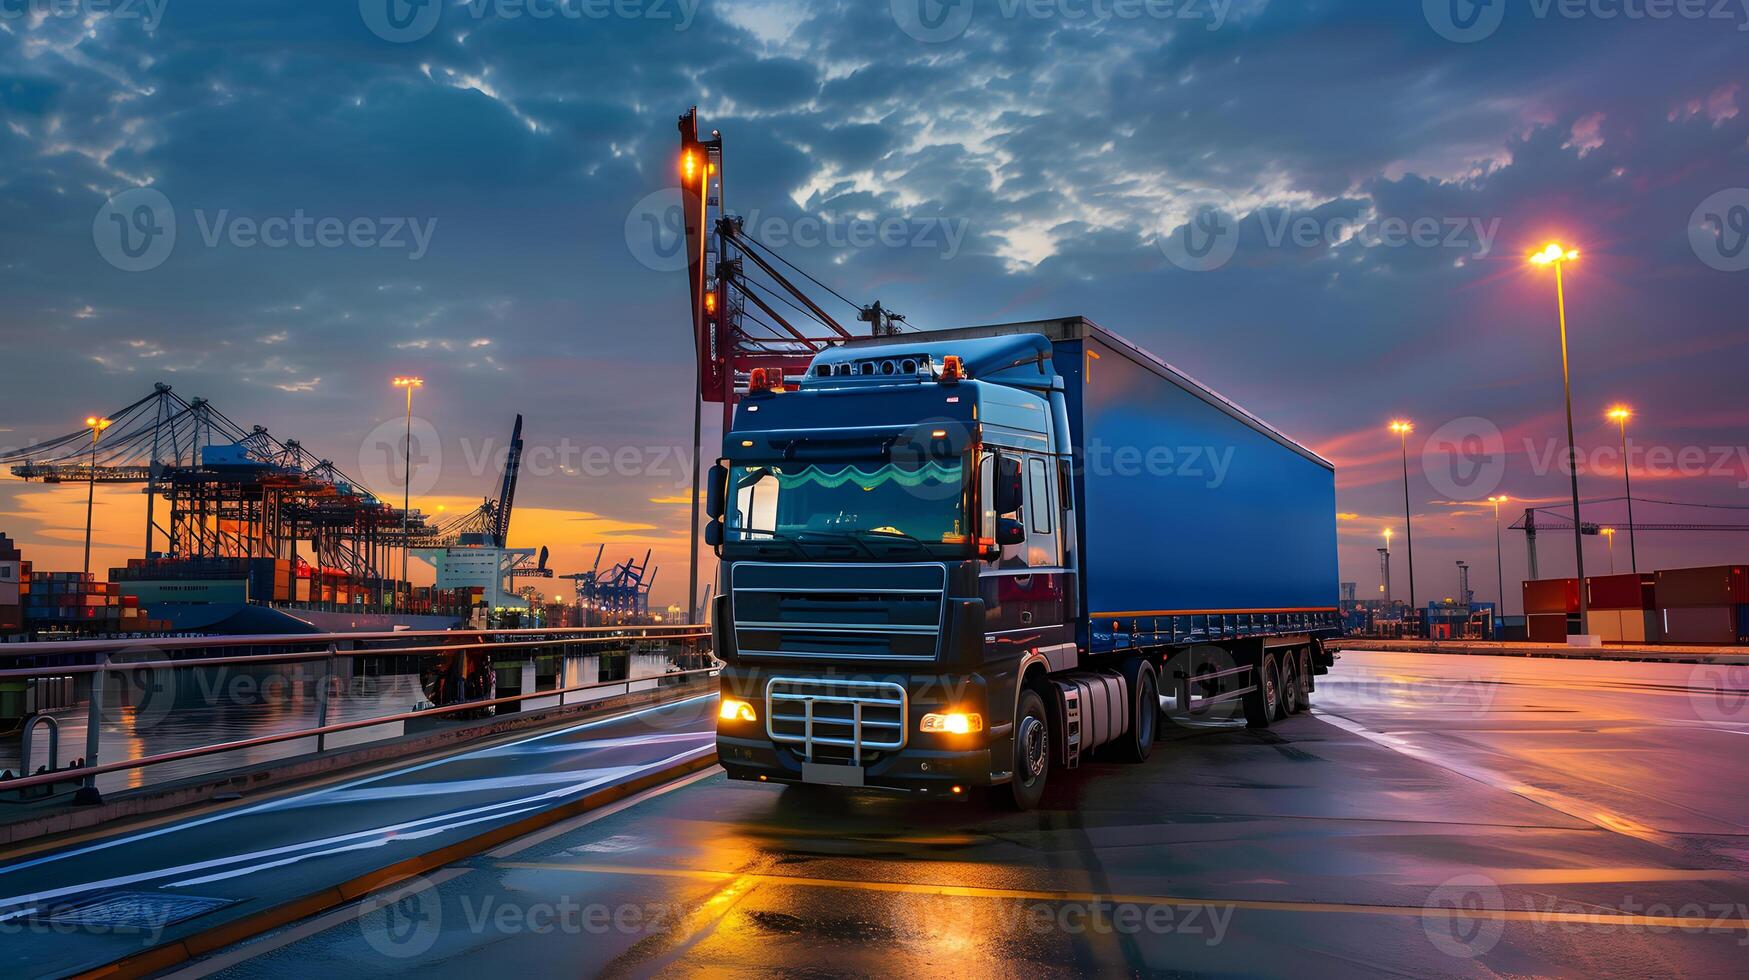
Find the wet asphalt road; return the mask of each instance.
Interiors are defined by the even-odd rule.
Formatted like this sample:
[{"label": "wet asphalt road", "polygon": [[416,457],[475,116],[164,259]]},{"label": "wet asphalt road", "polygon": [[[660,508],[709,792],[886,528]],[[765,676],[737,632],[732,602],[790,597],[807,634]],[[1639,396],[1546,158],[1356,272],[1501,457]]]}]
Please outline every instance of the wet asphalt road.
[{"label": "wet asphalt road", "polygon": [[652,975],[671,972],[739,975],[1140,974],[1447,976],[1743,976],[1749,969],[1749,707],[1743,669],[1350,652],[1319,685],[1315,710],[1260,733],[1218,724],[1173,735],[1144,766],[1096,762],[1056,775],[1039,812],[1004,815],[972,804],[825,793],[728,782],[716,769],[446,868],[394,892],[216,955],[191,972],[256,977]]},{"label": "wet asphalt road", "polygon": [[159,823],[8,856],[0,866],[0,977],[60,976],[100,966],[146,948],[295,899],[598,790],[714,750],[714,692],[540,732],[496,736],[471,749],[406,763],[201,810]]}]

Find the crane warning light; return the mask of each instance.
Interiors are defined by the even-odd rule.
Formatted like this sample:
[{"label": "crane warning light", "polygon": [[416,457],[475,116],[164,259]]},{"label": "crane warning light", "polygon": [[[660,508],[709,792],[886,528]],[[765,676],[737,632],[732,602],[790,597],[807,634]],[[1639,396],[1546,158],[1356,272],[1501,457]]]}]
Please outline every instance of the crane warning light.
[{"label": "crane warning light", "polygon": [[696,173],[697,167],[697,162],[694,154],[690,152],[683,153],[682,161],[683,173],[686,180],[691,181]]},{"label": "crane warning light", "polygon": [[943,360],[942,368],[939,380],[944,383],[956,383],[964,378],[965,374],[961,357],[957,355],[946,355]]},{"label": "crane warning light", "polygon": [[707,313],[714,313],[717,305],[717,301],[715,292],[710,292],[705,294],[705,308]]}]

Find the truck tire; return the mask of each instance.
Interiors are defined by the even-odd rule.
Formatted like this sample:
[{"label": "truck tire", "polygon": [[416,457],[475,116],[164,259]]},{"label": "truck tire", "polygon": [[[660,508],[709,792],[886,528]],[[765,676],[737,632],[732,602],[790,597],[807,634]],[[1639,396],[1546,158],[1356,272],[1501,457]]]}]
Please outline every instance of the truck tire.
[{"label": "truck tire", "polygon": [[1124,762],[1139,763],[1147,761],[1159,728],[1160,707],[1155,672],[1152,665],[1142,660],[1134,670],[1125,672],[1134,675],[1130,684],[1131,696],[1131,724],[1119,741],[1116,754]]},{"label": "truck tire", "polygon": [[1298,710],[1302,712],[1308,711],[1311,706],[1311,695],[1314,684],[1314,675],[1310,648],[1300,651],[1298,659],[1301,680],[1298,703]]},{"label": "truck tire", "polygon": [[1255,680],[1256,689],[1242,699],[1247,726],[1254,729],[1267,729],[1275,717],[1279,706],[1280,696],[1280,680],[1276,660],[1273,654],[1263,653],[1260,658]]},{"label": "truck tire", "polygon": [[1006,802],[1014,808],[1023,811],[1035,808],[1041,799],[1049,773],[1052,750],[1049,718],[1042,699],[1036,691],[1026,689],[1021,692],[1015,721],[1013,776],[1007,787]]},{"label": "truck tire", "polygon": [[1283,655],[1279,668],[1281,684],[1279,702],[1275,720],[1282,721],[1301,711],[1302,681],[1299,672],[1297,657],[1290,651]]}]

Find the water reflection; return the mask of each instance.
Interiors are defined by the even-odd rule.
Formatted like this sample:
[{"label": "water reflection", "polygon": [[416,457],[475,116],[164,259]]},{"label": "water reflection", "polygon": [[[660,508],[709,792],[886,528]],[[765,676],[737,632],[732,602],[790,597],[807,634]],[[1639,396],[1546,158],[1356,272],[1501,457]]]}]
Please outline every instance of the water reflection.
[{"label": "water reflection", "polygon": [[[106,763],[314,727],[321,722],[324,681],[328,690],[326,724],[429,708],[432,693],[421,681],[421,658],[405,656],[337,658],[332,678],[324,661],[308,661],[270,667],[244,666],[188,667],[106,675],[98,762]],[[630,680],[632,691],[654,688],[664,674],[707,665],[700,655],[676,644],[641,642],[628,649],[600,652],[516,654],[494,659],[498,697],[611,681]],[[97,786],[105,792],[162,784],[191,776],[315,752],[317,739],[310,737],[101,775]],[[88,686],[80,685],[78,705],[49,712],[61,724],[60,763],[87,756]],[[328,749],[388,739],[453,723],[435,715],[429,720],[395,722],[327,735]],[[19,771],[21,744],[17,733],[0,738],[0,770]],[[566,705],[620,696],[627,688],[612,687],[563,695]],[[38,726],[30,759],[33,769],[48,760],[47,726]],[[559,705],[559,694],[523,701],[523,712]],[[494,709],[501,715],[516,712],[515,705]]]}]

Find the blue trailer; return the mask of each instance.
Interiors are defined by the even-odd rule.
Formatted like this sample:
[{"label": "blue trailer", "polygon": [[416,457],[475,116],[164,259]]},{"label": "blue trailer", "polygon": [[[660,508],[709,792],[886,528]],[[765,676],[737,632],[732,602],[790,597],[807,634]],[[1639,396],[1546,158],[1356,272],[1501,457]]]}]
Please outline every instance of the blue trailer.
[{"label": "blue trailer", "polygon": [[759,372],[737,413],[709,485],[707,538],[723,562],[712,627],[726,668],[718,731],[719,759],[733,779],[871,787],[948,796],[987,786],[1023,808],[1037,804],[1051,767],[1071,768],[1100,747],[1138,762],[1147,759],[1167,705],[1177,716],[1232,709],[1259,727],[1301,710],[1331,660],[1320,641],[1339,632],[1334,473],[1331,463],[1163,361],[1081,317],[858,340],[819,354],[800,380]]}]

